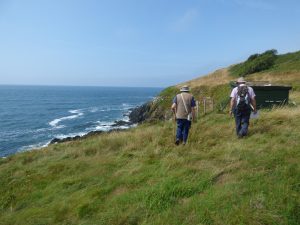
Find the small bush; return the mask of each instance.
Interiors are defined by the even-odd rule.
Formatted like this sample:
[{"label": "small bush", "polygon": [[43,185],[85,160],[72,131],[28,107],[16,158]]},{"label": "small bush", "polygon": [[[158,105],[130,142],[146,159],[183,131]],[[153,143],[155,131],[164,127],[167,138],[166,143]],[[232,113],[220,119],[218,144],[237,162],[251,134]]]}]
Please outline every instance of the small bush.
[{"label": "small bush", "polygon": [[274,64],[277,57],[277,50],[273,49],[274,50],[269,50],[261,54],[256,54],[252,55],[244,62],[236,65],[230,68],[230,71],[233,76],[237,77],[246,76],[250,74],[263,71],[271,68]]}]

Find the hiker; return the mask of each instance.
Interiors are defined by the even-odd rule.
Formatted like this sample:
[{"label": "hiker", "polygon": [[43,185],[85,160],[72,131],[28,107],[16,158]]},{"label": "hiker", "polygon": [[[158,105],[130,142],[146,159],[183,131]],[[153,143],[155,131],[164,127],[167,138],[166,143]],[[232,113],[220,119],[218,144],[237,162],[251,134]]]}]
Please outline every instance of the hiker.
[{"label": "hiker", "polygon": [[239,138],[241,138],[247,135],[248,131],[249,121],[251,112],[251,108],[253,111],[255,115],[257,111],[256,108],[256,101],[255,96],[256,96],[252,88],[246,85],[246,80],[242,77],[241,77],[236,82],[237,86],[232,91],[230,97],[231,97],[230,106],[230,116],[234,115],[235,119],[236,127],[236,133]]},{"label": "hiker", "polygon": [[184,146],[187,142],[188,136],[191,125],[192,120],[195,121],[195,108],[196,104],[193,95],[189,93],[190,91],[189,87],[185,85],[185,86],[181,87],[180,91],[181,93],[176,95],[173,100],[173,103],[171,108],[173,112],[174,116],[174,120],[175,119],[177,123],[177,127],[176,138],[175,144],[178,145],[182,142]]}]

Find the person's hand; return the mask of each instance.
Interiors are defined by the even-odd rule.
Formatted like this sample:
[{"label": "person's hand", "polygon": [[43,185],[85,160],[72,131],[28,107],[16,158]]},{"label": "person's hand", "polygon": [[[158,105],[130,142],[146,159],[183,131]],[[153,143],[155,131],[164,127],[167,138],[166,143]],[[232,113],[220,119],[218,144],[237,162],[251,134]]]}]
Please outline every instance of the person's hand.
[{"label": "person's hand", "polygon": [[229,112],[229,116],[232,117],[233,117],[233,113],[231,109]]},{"label": "person's hand", "polygon": [[257,109],[254,109],[253,113],[256,114],[257,113]]}]

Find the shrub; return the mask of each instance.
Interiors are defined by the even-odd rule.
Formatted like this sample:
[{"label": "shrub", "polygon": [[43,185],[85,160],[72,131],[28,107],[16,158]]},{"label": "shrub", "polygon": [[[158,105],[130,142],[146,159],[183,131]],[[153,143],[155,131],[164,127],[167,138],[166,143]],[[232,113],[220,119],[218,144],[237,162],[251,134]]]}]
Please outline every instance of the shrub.
[{"label": "shrub", "polygon": [[238,64],[230,68],[230,71],[233,76],[237,77],[246,76],[250,74],[258,72],[269,69],[273,66],[277,57],[277,50],[273,49],[271,50],[265,51],[264,53],[260,54],[254,54],[250,56],[249,57],[245,62]]}]

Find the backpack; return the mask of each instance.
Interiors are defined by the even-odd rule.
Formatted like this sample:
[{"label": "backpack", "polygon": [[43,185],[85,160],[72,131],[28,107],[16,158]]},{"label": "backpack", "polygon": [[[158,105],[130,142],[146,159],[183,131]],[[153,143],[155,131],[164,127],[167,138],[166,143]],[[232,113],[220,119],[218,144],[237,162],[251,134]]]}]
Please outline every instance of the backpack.
[{"label": "backpack", "polygon": [[236,106],[238,111],[245,111],[250,110],[250,99],[248,91],[248,87],[245,85],[241,86],[238,86],[237,98],[237,102]]}]

